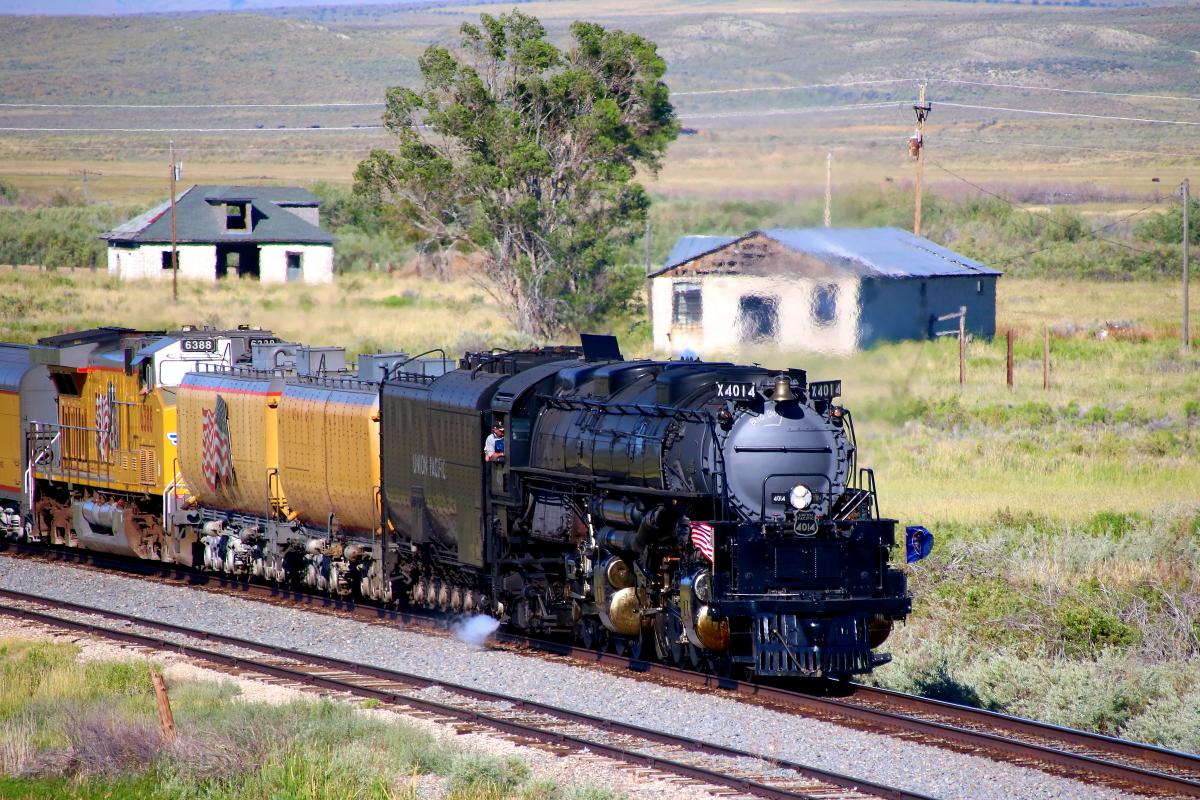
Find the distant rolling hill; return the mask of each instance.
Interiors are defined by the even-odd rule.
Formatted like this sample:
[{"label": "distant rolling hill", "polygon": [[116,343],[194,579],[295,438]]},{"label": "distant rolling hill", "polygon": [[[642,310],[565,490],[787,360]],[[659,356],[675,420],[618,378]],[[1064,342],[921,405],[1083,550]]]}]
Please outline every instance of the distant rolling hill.
[{"label": "distant rolling hill", "polygon": [[[929,81],[933,163],[952,149],[954,158],[986,162],[1002,173],[1018,163],[1116,162],[1196,153],[1194,126],[1116,122],[1092,117],[1134,117],[1200,123],[1200,102],[1114,96],[1131,93],[1200,98],[1200,9],[1193,3],[1130,8],[872,0],[543,0],[517,4],[422,3],[281,8],[255,11],[102,16],[0,15],[0,103],[91,104],[100,108],[0,108],[0,128],[65,128],[79,133],[50,132],[40,139],[0,130],[0,143],[33,147],[39,157],[55,158],[62,143],[111,158],[142,156],[171,137],[212,158],[350,160],[387,139],[365,131],[316,132],[312,129],[377,125],[386,87],[418,83],[417,59],[430,43],[456,44],[462,22],[517,7],[543,20],[556,40],[565,44],[569,22],[582,18],[641,33],[659,44],[678,112],[694,135],[681,138],[667,167],[685,164],[689,182],[717,193],[752,179],[785,183],[822,147],[840,147],[839,166],[858,158],[867,177],[902,174],[918,81]],[[211,104],[243,107],[195,109],[117,109],[114,104],[147,105]],[[292,108],[244,107],[275,104],[358,103],[363,105]],[[1007,107],[1091,116],[1059,117],[1014,114]],[[247,128],[250,134],[184,133],[192,129]],[[161,130],[155,134],[95,133],[86,128]],[[1061,88],[1081,93],[1054,93],[981,84]],[[844,106],[876,103],[885,107],[823,113]],[[1013,179],[1041,180],[1041,174],[1028,172]]]}]

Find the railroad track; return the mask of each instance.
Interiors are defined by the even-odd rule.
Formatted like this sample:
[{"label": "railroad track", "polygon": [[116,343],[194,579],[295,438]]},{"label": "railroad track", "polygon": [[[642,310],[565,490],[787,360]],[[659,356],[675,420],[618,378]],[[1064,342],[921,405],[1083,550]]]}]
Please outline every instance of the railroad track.
[{"label": "railroad track", "polygon": [[[0,589],[0,597],[22,605],[0,605],[0,614],[108,639],[143,648],[174,653],[233,670],[256,673],[292,684],[316,687],[332,693],[377,700],[382,704],[410,709],[466,731],[495,730],[518,742],[548,745],[561,754],[583,751],[646,769],[648,774],[667,775],[731,790],[723,794],[756,796],[773,800],[855,800],[872,796],[892,800],[935,800],[924,795],[785,760],[776,759],[517,698],[383,668],[260,643],[21,592]],[[79,615],[98,617],[163,633],[259,654],[266,658],[247,656],[198,647],[129,630],[117,630],[79,619]],[[437,701],[421,696],[430,689],[439,689]],[[59,614],[31,610],[29,605],[48,607]]]},{"label": "railroad track", "polygon": [[[852,697],[822,697],[718,677],[598,651],[498,632],[495,640],[515,648],[533,650],[584,663],[596,664],[671,684],[704,687],[779,710],[878,732],[920,737],[923,743],[994,758],[1085,781],[1161,797],[1200,798],[1200,757],[1143,744],[857,684]],[[445,629],[446,619],[233,579],[165,564],[128,560],[84,552],[0,541],[0,550],[168,579],[316,607],[370,619]]]}]

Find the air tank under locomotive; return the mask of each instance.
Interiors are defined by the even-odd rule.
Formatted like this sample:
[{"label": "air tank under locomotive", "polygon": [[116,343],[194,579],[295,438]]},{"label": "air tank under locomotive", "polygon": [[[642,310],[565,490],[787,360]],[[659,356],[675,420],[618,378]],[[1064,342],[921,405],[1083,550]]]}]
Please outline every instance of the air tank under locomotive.
[{"label": "air tank under locomotive", "polygon": [[[733,676],[845,676],[869,672],[889,657],[872,652],[912,607],[902,571],[888,565],[896,522],[880,517],[872,473],[858,467],[851,415],[837,403],[841,382],[808,382],[804,370],[774,370],[723,363],[622,361],[609,341],[607,354],[560,348],[512,353],[468,354],[458,369],[435,380],[403,375],[384,382],[381,397],[381,474],[384,520],[400,542],[392,567],[416,604],[488,611],[535,635],[580,639],[585,643],[666,661]],[[503,461],[483,462],[483,439],[495,427],[503,428]]]}]

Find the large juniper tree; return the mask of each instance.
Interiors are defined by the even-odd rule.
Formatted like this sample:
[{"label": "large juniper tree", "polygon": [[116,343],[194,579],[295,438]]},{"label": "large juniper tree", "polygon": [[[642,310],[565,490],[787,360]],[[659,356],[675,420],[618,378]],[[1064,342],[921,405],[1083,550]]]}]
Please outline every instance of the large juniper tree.
[{"label": "large juniper tree", "polygon": [[648,210],[649,198],[635,178],[638,167],[655,174],[666,148],[679,132],[663,77],[666,67],[654,44],[637,35],[578,21],[570,27],[571,45],[564,53],[547,41],[544,27],[534,18],[516,11],[462,26],[462,52],[431,45],[418,62],[425,85],[419,92],[396,86],[387,91],[384,123],[399,140],[394,152],[375,149],[356,171],[356,191],[396,204],[421,232],[422,247],[484,253],[484,276],[516,326],[531,336],[547,337],[630,304],[642,281],[615,264],[621,245],[633,240]]}]

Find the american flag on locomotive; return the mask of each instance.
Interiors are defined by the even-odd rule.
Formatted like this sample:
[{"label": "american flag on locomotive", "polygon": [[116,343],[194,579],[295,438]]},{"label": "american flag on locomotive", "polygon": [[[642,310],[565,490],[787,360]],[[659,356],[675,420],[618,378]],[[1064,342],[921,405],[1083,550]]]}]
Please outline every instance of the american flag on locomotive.
[{"label": "american flag on locomotive", "polygon": [[714,529],[712,525],[706,523],[690,522],[689,527],[691,541],[693,545],[708,561],[713,562],[714,556]]},{"label": "american flag on locomotive", "polygon": [[214,410],[202,409],[202,471],[209,488],[214,491],[223,483],[227,485],[233,483],[232,453],[228,423],[228,410],[224,399],[218,394]]}]

